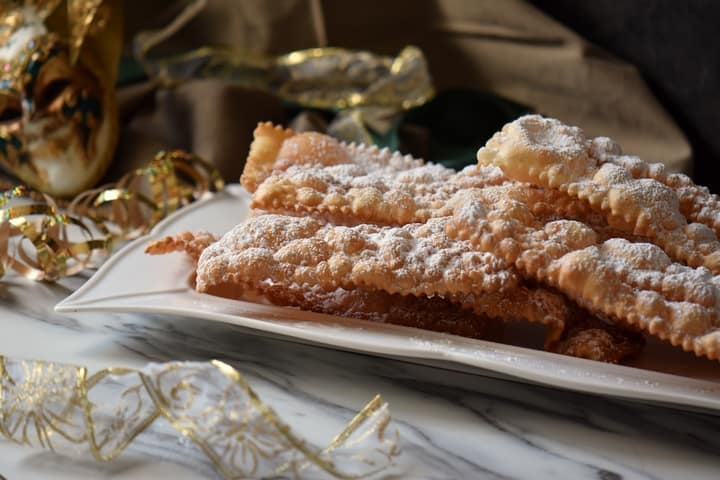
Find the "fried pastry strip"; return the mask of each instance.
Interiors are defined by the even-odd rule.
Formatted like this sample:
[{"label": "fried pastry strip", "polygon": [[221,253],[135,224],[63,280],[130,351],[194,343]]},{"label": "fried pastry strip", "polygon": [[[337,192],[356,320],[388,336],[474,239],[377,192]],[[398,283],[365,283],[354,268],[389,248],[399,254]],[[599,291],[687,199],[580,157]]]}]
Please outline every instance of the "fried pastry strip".
[{"label": "fried pastry strip", "polygon": [[[302,288],[296,285],[281,285],[262,282],[256,286],[242,285],[216,284],[207,288],[207,293],[240,300],[247,300],[249,291],[254,296],[258,295],[276,305],[297,307],[303,310],[340,316],[401,325],[459,335],[474,338],[488,338],[499,334],[501,324],[496,320],[486,316],[474,314],[473,310],[439,297],[419,297],[359,289],[346,290],[341,288],[329,292],[315,287]],[[197,262],[202,251],[217,239],[205,232],[183,232],[173,236],[167,236],[146,246],[146,253],[156,255],[178,252],[186,253],[191,259]]]},{"label": "fried pastry strip", "polygon": [[639,355],[645,343],[645,337],[639,332],[621,328],[617,326],[580,312],[576,312],[573,316],[574,320],[563,333],[561,340],[554,345],[550,350],[560,354],[609,363],[619,363],[629,357]]},{"label": "fried pastry strip", "polygon": [[453,300],[480,315],[508,320],[521,320],[541,324],[546,327],[545,346],[547,350],[552,349],[562,337],[567,324],[571,321],[569,304],[563,296],[541,287],[532,287],[521,285],[511,289],[479,295],[453,296]]},{"label": "fried pastry strip", "polygon": [[673,189],[678,198],[680,211],[688,221],[702,223],[714,230],[717,236],[720,236],[720,196],[711,193],[706,187],[695,184],[690,177],[681,173],[667,173],[664,165],[660,163],[648,163],[633,155],[624,155],[619,145],[608,137],[597,137],[591,140],[591,155],[601,163],[611,163],[625,168],[634,179],[648,178],[660,182]]},{"label": "fried pastry strip", "polygon": [[[568,355],[614,363],[637,351],[642,346],[637,337],[602,323],[577,322],[578,315],[562,296],[547,289],[523,285],[505,290],[481,295],[456,294],[448,298],[393,294],[382,291],[357,288],[349,290],[339,288],[330,292],[314,286],[283,285],[266,282],[251,284],[241,280],[216,283],[206,286],[205,293],[241,300],[262,298],[276,305],[297,307],[308,311],[394,324],[454,334],[472,338],[497,339],[502,329],[502,321],[523,320],[542,324],[547,327],[546,349]],[[176,251],[184,252],[197,261],[201,250],[215,239],[209,234],[184,232],[151,243],[145,250],[151,254],[163,254]]]},{"label": "fried pastry strip", "polygon": [[250,146],[249,154],[240,180],[242,185],[250,192],[254,192],[258,185],[273,171],[277,156],[285,140],[296,134],[290,129],[285,129],[280,126],[275,126],[269,122],[259,124],[254,131],[254,139]]},{"label": "fried pastry strip", "polygon": [[[269,281],[250,283],[240,279],[234,280],[226,279],[211,284],[205,283],[199,292],[234,299],[243,299],[259,295],[278,305],[299,307],[304,310],[362,319],[377,320],[435,330],[432,325],[438,326],[438,330],[465,336],[475,336],[469,333],[482,327],[481,324],[463,322],[451,326],[452,321],[457,321],[461,311],[481,319],[518,320],[541,324],[547,327],[545,341],[546,348],[553,348],[562,337],[565,327],[571,320],[568,316],[571,310],[563,296],[544,288],[520,286],[486,294],[454,295],[449,297],[404,295],[366,288],[361,288],[326,290],[317,286],[276,284]],[[451,330],[440,330],[443,325]],[[440,308],[436,312],[429,308]]]},{"label": "fried pastry strip", "polygon": [[385,148],[381,149],[375,146],[341,142],[327,135],[313,132],[296,133],[289,129],[285,129],[268,123],[260,123],[254,132],[254,137],[241,179],[241,183],[251,194],[273,171],[282,171],[294,165],[317,164],[327,166],[345,164],[355,164],[368,171],[372,170],[381,171],[387,174],[403,171],[424,165],[423,161]]},{"label": "fried pastry strip", "polygon": [[694,266],[705,266],[715,274],[720,273],[720,245],[713,230],[701,223],[689,223],[680,212],[678,198],[672,188],[655,180],[646,178],[634,179],[626,169],[613,163],[602,163],[591,155],[591,143],[579,128],[567,126],[556,120],[543,118],[537,115],[527,115],[504,126],[501,132],[496,133],[478,153],[478,164],[499,166],[509,178],[563,191],[571,196],[588,202],[596,211],[603,212],[610,226],[620,231],[646,237],[664,249],[672,258]]},{"label": "fried pastry strip", "polygon": [[167,236],[157,241],[152,242],[145,248],[145,253],[152,255],[158,255],[173,252],[185,252],[194,262],[198,261],[203,250],[218,240],[215,236],[207,232],[193,232],[185,231],[173,236]]},{"label": "fried pastry strip", "polygon": [[583,223],[567,220],[544,222],[534,216],[527,204],[509,197],[500,198],[493,202],[479,190],[474,198],[458,208],[446,228],[450,237],[471,241],[480,251],[493,251],[510,263],[514,263],[523,275],[559,290],[583,307],[647,332],[695,354],[715,359],[720,358],[720,277],[713,277],[707,269],[690,267],[675,263],[658,247],[649,243],[632,243],[619,237],[600,243],[595,231]]},{"label": "fried pastry strip", "polygon": [[358,164],[343,164],[334,166],[312,165],[294,166],[271,175],[259,186],[254,195],[251,206],[261,210],[299,214],[309,214],[333,220],[337,223],[372,223],[386,225],[401,225],[425,221],[430,218],[443,215],[443,209],[452,195],[462,189],[501,184],[506,180],[499,168],[471,166],[459,173],[440,165],[428,164],[390,173],[383,170],[369,170]]},{"label": "fried pastry strip", "polygon": [[573,252],[552,263],[548,269],[548,281],[572,297],[581,299],[580,304],[623,320],[688,351],[714,359],[720,358],[720,278],[711,276],[707,270],[693,268],[673,263],[667,255],[655,245],[629,242],[622,239],[611,239],[600,245]]},{"label": "fried pastry strip", "polygon": [[479,300],[472,296],[452,301],[439,297],[415,297],[361,289],[327,292],[313,288],[275,286],[262,286],[263,296],[276,305],[297,307],[303,310],[340,316],[413,327],[474,338],[500,340],[503,323],[512,320],[525,320],[543,324],[548,328],[545,341],[546,349],[561,354],[611,363],[616,363],[639,352],[644,344],[642,335],[609,325],[585,314],[582,321],[577,321],[574,313],[573,318],[568,318],[570,308],[562,296],[546,289],[523,286],[506,291],[483,295]]},{"label": "fried pastry strip", "polygon": [[576,312],[570,317],[571,308],[563,296],[543,288],[521,286],[509,290],[482,295],[455,296],[452,301],[441,297],[419,297],[359,289],[348,290],[340,289],[330,292],[311,287],[301,288],[297,286],[262,285],[262,295],[276,305],[297,307],[305,310],[339,316],[396,324],[474,338],[486,338],[499,335],[503,321],[522,320],[543,324],[548,328],[545,339],[546,349],[569,355],[612,363],[616,363],[628,356],[638,353],[643,344],[642,336],[611,326],[585,315],[582,322],[575,321]]},{"label": "fried pastry strip", "polygon": [[367,288],[393,293],[434,296],[439,295],[492,292],[514,286],[519,281],[515,271],[494,254],[476,252],[468,242],[452,240],[445,233],[447,218],[431,219],[425,224],[412,224],[401,227],[381,227],[373,225],[360,225],[353,227],[328,225],[312,218],[268,214],[252,217],[237,226],[203,252],[198,265],[197,285],[200,292],[217,283],[242,283],[257,285],[266,281],[282,285],[315,285],[324,290]]},{"label": "fried pastry strip", "polygon": [[445,233],[448,217],[431,219],[425,224],[412,224],[401,227],[382,227],[371,225],[348,227],[324,225],[314,219],[276,215],[263,215],[244,222],[203,253],[198,266],[197,290],[204,292],[250,289],[263,290],[265,284],[316,289],[331,292],[339,288],[350,290],[357,288],[382,291],[392,294],[423,296],[444,296],[481,316],[496,318],[514,318],[543,324],[548,327],[548,346],[558,340],[568,319],[569,311],[563,296],[543,289],[517,286],[518,278],[515,271],[492,253],[474,252],[469,242],[451,240]]},{"label": "fried pastry strip", "polygon": [[305,287],[278,285],[261,285],[262,295],[275,305],[297,307],[303,310],[339,316],[412,327],[469,337],[487,339],[500,333],[502,325],[499,320],[475,313],[471,310],[440,297],[432,297],[392,294],[383,291],[359,289],[346,290],[341,288],[331,292],[311,287]]}]

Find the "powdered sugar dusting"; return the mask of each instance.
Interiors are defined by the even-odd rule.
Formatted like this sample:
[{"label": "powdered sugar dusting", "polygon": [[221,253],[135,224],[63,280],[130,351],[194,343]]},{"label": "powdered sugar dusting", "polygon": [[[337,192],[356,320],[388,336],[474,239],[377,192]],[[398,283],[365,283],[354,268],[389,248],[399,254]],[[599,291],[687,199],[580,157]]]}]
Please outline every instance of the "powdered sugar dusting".
[{"label": "powdered sugar dusting", "polygon": [[402,227],[382,227],[374,225],[360,225],[353,227],[322,225],[313,219],[278,215],[262,215],[251,218],[234,228],[219,241],[204,251],[198,264],[198,287],[207,289],[210,285],[227,282],[236,277],[253,279],[251,283],[269,280],[284,284],[292,283],[318,285],[325,289],[365,287],[380,289],[393,293],[398,292],[431,295],[464,292],[493,291],[510,286],[518,281],[516,275],[501,259],[490,253],[475,252],[469,242],[450,239],[445,233],[446,218],[433,219],[424,224],[413,224]]},{"label": "powdered sugar dusting", "polygon": [[709,192],[707,188],[696,184],[686,175],[679,173],[668,173],[664,165],[660,163],[647,163],[635,156],[622,154],[620,147],[609,139],[602,137],[598,137],[592,140],[591,153],[601,163],[610,163],[618,166],[628,171],[631,176],[636,179],[647,178],[655,180],[667,186],[673,190],[678,198],[680,212],[691,222],[699,222],[713,229],[717,235],[720,235],[720,197]]},{"label": "powdered sugar dusting", "polygon": [[577,158],[586,156],[588,147],[586,138],[583,131],[579,128],[566,125],[555,119],[547,118],[537,115],[525,115],[508,125],[518,137],[520,141],[529,149],[540,152],[551,152],[562,157],[567,161],[572,161]]},{"label": "powdered sugar dusting", "polygon": [[[716,238],[699,240],[691,235],[696,229],[687,229],[688,223],[686,216],[700,219],[693,201],[687,198],[688,192],[669,186],[670,181],[662,168],[645,164],[634,157],[622,155],[620,147],[607,138],[587,139],[579,128],[565,126],[556,120],[533,115],[523,117],[507,125],[489,141],[485,149],[478,153],[480,163],[499,165],[510,179],[531,182],[539,186],[561,190],[573,197],[585,201],[595,210],[604,213],[611,227],[627,234],[645,237],[663,248],[670,257],[693,266],[705,266],[715,273],[720,273],[720,244]],[[714,227],[720,227],[715,224],[707,215],[702,218]],[[673,177],[673,181],[688,186],[682,178]],[[682,200],[678,198],[678,193],[685,195]]]},{"label": "powdered sugar dusting", "polygon": [[[720,279],[720,246],[714,231],[715,199],[683,175],[669,174],[660,166],[623,153],[618,144],[605,137],[587,138],[581,129],[531,114],[506,125],[478,153],[478,164],[459,172],[376,147],[343,143],[320,134],[299,134],[282,141],[272,175],[257,189],[252,206],[264,210],[314,215],[315,220],[271,215],[249,219],[244,231],[208,250],[202,281],[274,286],[308,292],[322,309],[348,300],[356,290],[394,295],[443,296],[450,299],[474,299],[473,308],[499,316],[512,315],[550,325],[548,342],[560,338],[569,312],[565,296],[521,293],[516,268],[527,278],[550,285],[593,312],[632,325],[697,354],[715,358],[720,355]],[[598,340],[593,356],[613,342],[610,336],[593,332],[577,338]],[[348,227],[326,224],[348,218]],[[710,225],[687,222],[695,218]]]},{"label": "powdered sugar dusting", "polygon": [[446,208],[450,198],[458,191],[505,182],[505,178],[497,167],[468,167],[459,173],[440,165],[428,164],[397,170],[388,163],[382,163],[378,166],[366,162],[326,166],[322,165],[294,165],[267,178],[256,191],[252,205],[256,209],[306,212],[333,219],[341,215],[364,222],[381,224],[398,225],[425,221],[429,218],[450,215]]}]

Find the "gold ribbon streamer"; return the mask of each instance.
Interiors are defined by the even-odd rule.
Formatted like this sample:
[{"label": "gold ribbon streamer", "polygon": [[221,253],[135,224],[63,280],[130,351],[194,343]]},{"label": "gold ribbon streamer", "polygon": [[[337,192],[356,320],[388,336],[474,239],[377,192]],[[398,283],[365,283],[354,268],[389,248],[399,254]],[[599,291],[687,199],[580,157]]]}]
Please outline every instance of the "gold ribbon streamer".
[{"label": "gold ribbon streamer", "polygon": [[407,46],[395,57],[380,56],[364,51],[356,51],[330,47],[300,50],[276,57],[266,57],[227,48],[203,47],[180,55],[153,59],[148,58],[147,46],[141,46],[138,58],[149,76],[166,86],[172,86],[191,79],[208,78],[222,78],[247,88],[266,91],[284,100],[310,108],[343,110],[367,107],[390,109],[394,111],[406,110],[426,103],[434,94],[424,55],[417,47]]},{"label": "gold ribbon streamer", "polygon": [[348,141],[372,143],[371,130],[385,136],[397,122],[402,111],[422,105],[433,97],[434,91],[425,56],[419,48],[412,46],[405,47],[396,57],[377,55],[369,52],[330,47],[313,48],[295,51],[275,57],[261,55],[240,49],[227,47],[205,46],[176,55],[155,54],[158,47],[176,35],[193,19],[200,15],[207,4],[207,0],[190,0],[173,20],[161,29],[138,33],[133,41],[135,58],[143,67],[147,75],[165,86],[173,86],[192,79],[219,78],[247,88],[268,92],[285,101],[309,108],[337,110],[341,113],[330,125],[328,133]]},{"label": "gold ribbon streamer", "polygon": [[313,48],[295,51],[275,57],[266,56],[227,47],[203,47],[177,55],[159,56],[149,54],[153,49],[174,35],[201,12],[206,5],[206,0],[194,0],[169,24],[161,30],[140,32],[134,40],[135,57],[149,76],[168,86],[199,78],[222,78],[249,88],[267,91],[286,101],[293,102],[305,107],[327,109],[342,109],[373,106],[400,110],[412,108],[423,104],[433,97],[434,91],[424,55],[418,47],[407,46],[395,57],[380,56],[369,52],[332,47]]},{"label": "gold ribbon streamer", "polygon": [[145,233],[160,220],[177,209],[198,199],[209,192],[222,189],[224,184],[217,170],[199,157],[181,151],[161,152],[145,167],[128,174],[116,183],[84,192],[65,205],[60,205],[51,196],[18,186],[0,193],[0,277],[10,269],[31,279],[50,281],[96,266],[111,252],[118,242],[134,238]]},{"label": "gold ribbon streamer", "polygon": [[147,51],[142,47],[139,59],[149,76],[165,86],[172,86],[191,79],[206,78],[221,78],[247,88],[268,92],[285,101],[309,108],[338,110],[339,114],[329,127],[328,132],[344,140],[372,143],[371,130],[385,136],[396,123],[402,111],[424,104],[433,97],[434,91],[424,55],[418,48],[410,46],[405,48],[395,57],[378,56],[369,52],[327,47],[295,51],[275,58],[259,56],[231,49],[204,47],[181,55],[155,59],[146,58]]},{"label": "gold ribbon streamer", "polygon": [[260,399],[237,370],[221,362],[177,362],[149,365],[142,369],[108,368],[89,376],[86,368],[51,362],[13,359],[0,356],[0,433],[7,439],[22,445],[36,446],[57,451],[88,451],[97,461],[110,461],[119,455],[141,434],[163,419],[180,435],[191,440],[207,457],[219,473],[228,479],[259,478],[281,475],[299,477],[357,479],[384,472],[399,453],[397,432],[388,430],[390,416],[387,404],[378,396],[368,403],[327,448],[320,450],[294,434],[272,409]]}]

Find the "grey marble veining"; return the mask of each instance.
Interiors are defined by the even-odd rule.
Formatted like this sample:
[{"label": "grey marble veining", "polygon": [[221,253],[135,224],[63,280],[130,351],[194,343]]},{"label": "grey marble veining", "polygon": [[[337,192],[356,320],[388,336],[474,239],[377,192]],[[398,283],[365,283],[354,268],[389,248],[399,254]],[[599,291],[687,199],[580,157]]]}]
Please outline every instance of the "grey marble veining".
[{"label": "grey marble veining", "polygon": [[[68,279],[57,285],[37,284],[9,276],[0,282],[0,352],[6,355],[71,362],[95,369],[118,365],[137,367],[151,361],[222,359],[244,373],[255,389],[298,433],[317,445],[326,444],[365,403],[379,392],[390,404],[394,423],[400,434],[402,453],[385,478],[460,479],[633,479],[720,478],[720,417],[557,390],[255,336],[231,326],[181,318],[126,314],[86,314],[69,316],[53,313],[53,305],[80,285],[84,278]],[[192,453],[168,431],[140,435],[131,449],[114,462],[101,464],[73,459],[0,441],[0,474],[7,479],[93,479],[218,478],[201,456]]]}]

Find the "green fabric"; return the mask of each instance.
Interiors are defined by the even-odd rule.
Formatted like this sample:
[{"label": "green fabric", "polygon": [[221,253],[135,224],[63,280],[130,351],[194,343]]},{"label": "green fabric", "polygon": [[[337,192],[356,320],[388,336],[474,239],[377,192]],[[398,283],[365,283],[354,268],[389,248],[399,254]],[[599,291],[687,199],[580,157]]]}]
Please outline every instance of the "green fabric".
[{"label": "green fabric", "polygon": [[129,85],[147,80],[147,76],[143,70],[141,65],[131,56],[126,55],[121,57],[118,70],[118,77],[116,83],[118,87]]},{"label": "green fabric", "polygon": [[505,124],[532,110],[528,107],[492,94],[476,90],[466,89],[452,89],[441,92],[432,100],[424,105],[407,112],[401,123],[426,128],[429,132],[430,139],[429,154],[426,160],[457,169],[475,163],[477,149]]},{"label": "green fabric", "polygon": [[391,150],[395,151],[399,150],[399,145],[398,124],[397,124],[384,135],[371,131],[371,135],[375,144],[380,147],[386,147]]}]

